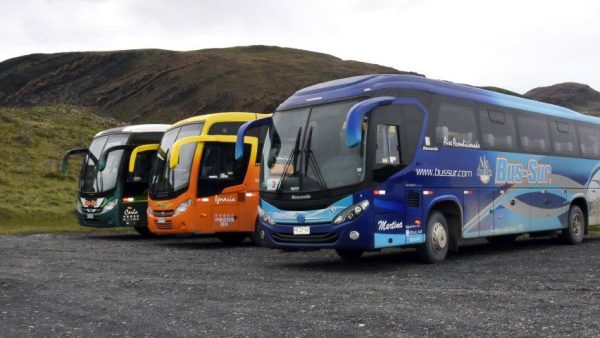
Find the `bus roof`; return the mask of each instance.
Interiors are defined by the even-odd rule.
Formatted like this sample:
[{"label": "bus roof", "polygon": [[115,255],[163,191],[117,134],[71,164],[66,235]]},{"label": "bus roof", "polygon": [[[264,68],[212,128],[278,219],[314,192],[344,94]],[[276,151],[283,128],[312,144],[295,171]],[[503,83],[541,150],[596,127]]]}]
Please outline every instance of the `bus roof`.
[{"label": "bus roof", "polygon": [[94,137],[105,136],[103,135],[122,133],[163,133],[171,126],[167,124],[141,124],[139,125],[133,125],[113,128],[102,131],[96,134]]},{"label": "bus roof", "polygon": [[356,97],[384,89],[408,89],[455,97],[495,105],[534,112],[563,118],[600,124],[600,118],[590,116],[562,107],[537,101],[491,91],[466,85],[431,79],[413,75],[373,74],[340,79],[310,86],[298,91],[279,106],[277,110],[284,110],[297,107],[340,100],[349,97]]},{"label": "bus roof", "polygon": [[268,113],[239,112],[221,112],[219,113],[213,113],[202,115],[194,116],[177,122],[169,127],[172,128],[188,124],[204,122],[205,123],[210,124],[210,122],[231,122],[235,121],[244,122],[250,121],[268,115]]}]

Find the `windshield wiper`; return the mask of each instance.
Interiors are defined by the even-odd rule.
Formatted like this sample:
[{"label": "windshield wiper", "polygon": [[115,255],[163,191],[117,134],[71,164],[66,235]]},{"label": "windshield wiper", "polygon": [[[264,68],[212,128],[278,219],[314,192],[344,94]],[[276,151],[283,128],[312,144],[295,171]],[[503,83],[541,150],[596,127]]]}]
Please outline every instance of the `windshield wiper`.
[{"label": "windshield wiper", "polygon": [[302,127],[299,127],[295,141],[295,145],[286,162],[281,176],[276,186],[275,192],[279,195],[281,191],[281,187],[283,182],[288,175],[288,171],[293,161],[294,169],[295,173],[297,166],[297,157],[299,153],[300,142],[300,138]]},{"label": "windshield wiper", "polygon": [[308,169],[309,165],[312,165],[317,181],[322,192],[327,196],[329,191],[326,183],[318,164],[315,156],[311,149],[311,145],[313,128],[312,125],[307,138],[305,150],[306,155],[305,160],[306,176],[308,176]]}]

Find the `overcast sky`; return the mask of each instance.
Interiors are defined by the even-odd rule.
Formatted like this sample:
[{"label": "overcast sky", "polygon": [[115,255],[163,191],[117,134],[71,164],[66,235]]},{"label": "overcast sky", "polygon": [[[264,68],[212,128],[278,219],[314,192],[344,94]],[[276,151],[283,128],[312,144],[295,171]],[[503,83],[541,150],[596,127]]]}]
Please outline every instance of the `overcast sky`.
[{"label": "overcast sky", "polygon": [[522,93],[534,87],[569,81],[586,83],[600,91],[600,0],[541,1],[523,0],[482,1],[470,0],[328,0],[309,1],[241,0],[0,0],[0,60],[31,53],[148,48],[187,50],[257,44],[284,46],[328,53],[341,58],[381,64],[399,69],[419,72],[429,77],[477,85],[495,85]]}]

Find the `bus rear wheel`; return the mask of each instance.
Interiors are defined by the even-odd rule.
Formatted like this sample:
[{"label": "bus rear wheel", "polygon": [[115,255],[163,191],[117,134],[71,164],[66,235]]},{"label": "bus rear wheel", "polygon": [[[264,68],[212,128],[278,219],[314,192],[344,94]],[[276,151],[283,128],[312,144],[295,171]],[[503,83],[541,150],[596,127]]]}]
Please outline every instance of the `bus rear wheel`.
[{"label": "bus rear wheel", "polygon": [[228,234],[220,234],[217,236],[222,243],[233,245],[241,243],[247,236],[247,234],[245,233],[230,233]]},{"label": "bus rear wheel", "polygon": [[428,218],[426,239],[424,244],[417,249],[420,260],[424,263],[437,263],[443,261],[446,257],[448,252],[450,239],[447,222],[445,217],[440,211],[433,211]]},{"label": "bus rear wheel", "polygon": [[579,206],[574,205],[570,207],[568,215],[568,224],[567,228],[562,231],[561,236],[562,239],[565,243],[573,245],[580,244],[583,240],[585,232],[585,217],[583,212]]},{"label": "bus rear wheel", "polygon": [[337,252],[338,256],[344,260],[350,261],[354,261],[360,259],[360,258],[364,252],[363,250],[354,250],[340,249],[336,249],[336,254]]},{"label": "bus rear wheel", "polygon": [[150,237],[154,236],[154,233],[151,232],[148,227],[140,226],[142,227],[134,227],[134,229],[140,236],[145,237]]}]

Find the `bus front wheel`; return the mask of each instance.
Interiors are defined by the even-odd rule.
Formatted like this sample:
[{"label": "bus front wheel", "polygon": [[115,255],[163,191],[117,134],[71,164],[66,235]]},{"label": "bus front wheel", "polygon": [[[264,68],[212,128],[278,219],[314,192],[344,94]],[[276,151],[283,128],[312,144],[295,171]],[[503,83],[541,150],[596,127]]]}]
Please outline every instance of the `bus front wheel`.
[{"label": "bus front wheel", "polygon": [[336,249],[336,254],[337,252],[338,256],[344,260],[352,261],[360,259],[360,258],[364,252],[365,251],[359,250],[352,250],[340,249]]},{"label": "bus front wheel", "polygon": [[222,234],[218,235],[218,238],[224,243],[233,245],[241,243],[247,236],[247,234],[245,233],[231,233],[227,234]]},{"label": "bus front wheel", "polygon": [[565,243],[573,245],[580,244],[584,238],[585,228],[585,217],[583,212],[579,206],[575,205],[570,207],[568,215],[568,224],[567,228],[562,231],[561,237]]},{"label": "bus front wheel", "polygon": [[255,230],[249,235],[251,240],[254,245],[259,246],[263,246],[263,241],[264,233],[261,227],[259,222],[257,221],[255,225]]},{"label": "bus front wheel", "polygon": [[427,229],[425,244],[419,247],[417,252],[421,261],[425,263],[437,263],[444,260],[448,252],[450,238],[446,219],[442,213],[438,211],[433,211],[428,218]]},{"label": "bus front wheel", "polygon": [[143,227],[134,227],[135,230],[140,236],[145,237],[151,237],[155,235],[147,228],[149,227],[145,227],[141,226]]}]

